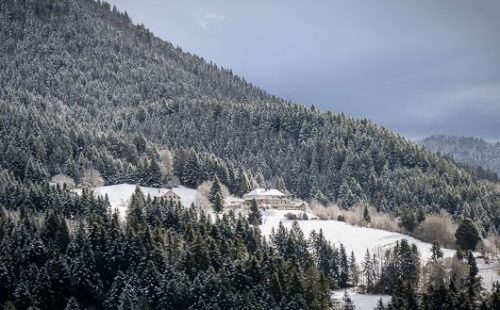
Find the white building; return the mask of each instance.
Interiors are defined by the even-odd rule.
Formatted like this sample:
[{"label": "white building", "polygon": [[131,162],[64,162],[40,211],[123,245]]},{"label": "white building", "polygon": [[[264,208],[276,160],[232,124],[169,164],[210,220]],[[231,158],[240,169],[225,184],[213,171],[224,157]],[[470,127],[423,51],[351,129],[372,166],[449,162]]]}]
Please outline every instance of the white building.
[{"label": "white building", "polygon": [[254,198],[260,208],[292,209],[305,209],[306,203],[302,201],[297,199],[293,199],[289,196],[276,189],[271,189],[257,188],[248,193],[243,196],[244,201],[244,205],[250,206]]},{"label": "white building", "polygon": [[180,197],[179,195],[175,193],[171,188],[170,190],[166,192],[163,196],[166,200],[170,200],[176,203],[179,203],[181,198]]}]

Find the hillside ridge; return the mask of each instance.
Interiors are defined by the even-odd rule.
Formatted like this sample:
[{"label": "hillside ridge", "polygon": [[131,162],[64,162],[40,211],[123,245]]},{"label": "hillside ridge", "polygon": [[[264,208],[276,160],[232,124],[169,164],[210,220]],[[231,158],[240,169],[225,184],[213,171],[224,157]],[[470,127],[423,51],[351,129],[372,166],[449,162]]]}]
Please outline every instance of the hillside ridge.
[{"label": "hillside ridge", "polygon": [[[127,14],[112,9],[109,5],[88,0],[54,1],[6,1],[0,3],[0,70],[4,73],[0,79],[0,122],[1,144],[7,146],[0,151],[0,166],[22,181],[42,181],[60,173],[82,184],[92,169],[97,170],[106,184],[135,183],[157,186],[175,174],[183,185],[194,187],[216,175],[236,193],[241,194],[255,186],[285,187],[300,198],[335,202],[348,209],[365,200],[381,211],[416,214],[419,209],[434,213],[444,209],[457,218],[471,205],[474,209],[473,217],[485,231],[499,225],[500,184],[480,179],[446,159],[440,157],[371,122],[286,102],[255,87],[236,76],[153,36],[144,26],[134,26]],[[172,154],[171,170],[159,171],[164,149]]]}]

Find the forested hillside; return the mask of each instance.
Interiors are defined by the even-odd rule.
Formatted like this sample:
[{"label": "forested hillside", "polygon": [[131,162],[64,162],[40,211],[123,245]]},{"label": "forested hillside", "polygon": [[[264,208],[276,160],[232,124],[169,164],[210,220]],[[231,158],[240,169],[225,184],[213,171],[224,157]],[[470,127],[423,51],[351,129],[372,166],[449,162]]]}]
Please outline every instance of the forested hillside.
[{"label": "forested hillside", "polygon": [[419,144],[435,152],[452,157],[452,158],[458,162],[475,167],[480,167],[485,170],[488,170],[495,173],[500,177],[500,142],[495,143],[486,141],[482,139],[470,137],[460,137],[440,135],[431,136],[418,141]]},{"label": "forested hillside", "polygon": [[253,186],[269,184],[281,187],[302,198],[337,201],[348,209],[362,199],[383,211],[409,210],[415,213],[419,208],[431,213],[442,208],[457,216],[465,209],[473,208],[468,214],[486,230],[499,225],[500,185],[476,177],[446,160],[369,121],[352,119],[341,114],[319,111],[283,101],[264,92],[231,73],[158,39],[142,26],[133,26],[129,17],[106,4],[89,0],[44,1],[6,0],[0,3],[0,141],[0,166],[21,182],[39,182],[62,173],[82,184],[89,169],[96,169],[107,184],[126,182],[159,185],[169,176],[159,170],[160,151],[167,148],[173,155],[173,171],[185,185],[195,186],[216,174],[233,192],[241,194]]}]

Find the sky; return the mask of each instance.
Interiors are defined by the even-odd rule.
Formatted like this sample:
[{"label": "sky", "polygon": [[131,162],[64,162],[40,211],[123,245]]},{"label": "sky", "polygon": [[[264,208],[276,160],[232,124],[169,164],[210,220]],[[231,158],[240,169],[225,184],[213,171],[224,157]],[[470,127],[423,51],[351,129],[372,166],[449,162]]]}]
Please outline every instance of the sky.
[{"label": "sky", "polygon": [[500,1],[494,0],[285,0],[140,0],[110,0],[121,11],[126,10],[136,24],[143,24],[159,37],[203,58],[233,71],[258,87],[293,102],[346,114],[358,118],[366,118],[392,129],[409,138],[419,138],[434,134],[444,134],[479,137],[491,140],[500,140]]}]

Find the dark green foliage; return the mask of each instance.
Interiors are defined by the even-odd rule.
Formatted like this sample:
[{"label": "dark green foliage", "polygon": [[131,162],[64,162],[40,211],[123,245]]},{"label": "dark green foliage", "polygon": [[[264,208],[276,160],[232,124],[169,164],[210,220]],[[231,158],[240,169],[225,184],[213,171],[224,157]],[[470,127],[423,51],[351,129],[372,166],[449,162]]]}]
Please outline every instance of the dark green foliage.
[{"label": "dark green foliage", "polygon": [[355,286],[358,284],[359,280],[359,274],[360,272],[359,267],[356,261],[353,250],[349,258],[349,270],[350,284],[354,286]]},{"label": "dark green foliage", "polygon": [[465,218],[460,224],[455,234],[457,244],[461,249],[466,250],[475,250],[476,246],[480,242],[481,238],[477,229],[473,222],[469,219]]},{"label": "dark green foliage", "polygon": [[386,309],[383,303],[382,299],[379,299],[377,303],[377,305],[375,309],[373,310],[386,310]]},{"label": "dark green foliage", "polygon": [[399,212],[399,217],[400,223],[399,221],[400,226],[404,228],[407,232],[411,233],[416,227],[418,223],[417,224],[417,219],[414,212],[408,208],[404,207],[401,207],[398,212]]},{"label": "dark green foliage", "polygon": [[[308,250],[308,244],[297,224],[271,239],[284,241],[274,248],[266,243],[259,231],[243,218],[230,213],[221,215],[214,223],[204,214],[162,198],[148,198],[138,188],[131,199],[126,223],[122,226],[116,214],[85,213],[71,221],[52,207],[43,215],[25,207],[17,220],[4,214],[9,227],[0,237],[0,304],[8,307],[12,304],[18,309],[27,309],[31,306],[40,309],[209,309],[331,309],[330,283],[336,280],[336,274],[323,275]],[[81,208],[84,201],[80,199],[74,208]],[[70,234],[67,224],[68,220],[73,226]],[[34,224],[42,219],[42,225]],[[28,197],[22,197],[29,203]]]},{"label": "dark green foliage", "polygon": [[350,297],[347,292],[346,290],[344,293],[343,299],[343,303],[342,310],[355,310],[356,308]]},{"label": "dark green foliage", "polygon": [[467,255],[467,263],[469,267],[469,273],[467,281],[468,291],[469,297],[472,299],[478,295],[481,291],[482,290],[481,283],[481,279],[479,275],[478,276],[479,271],[473,254],[470,250]]},{"label": "dark green foliage", "polygon": [[420,257],[417,248],[414,244],[410,245],[406,239],[402,239],[401,241],[397,242],[393,249],[386,252],[384,258],[384,262],[382,266],[380,279],[377,285],[378,286],[378,290],[386,293],[390,293],[397,289],[398,282],[399,283],[407,284],[413,287],[417,287],[419,283],[420,269]]},{"label": "dark green foliage", "polygon": [[433,243],[432,241],[431,254],[431,260],[436,261],[442,258],[444,253],[442,251],[440,243],[436,241],[434,241]]},{"label": "dark green foliage", "polygon": [[320,111],[285,102],[262,91],[233,74],[158,39],[142,26],[134,26],[127,15],[91,0],[47,1],[24,1],[4,0],[0,8],[0,72],[0,165],[20,181],[38,182],[61,172],[80,183],[86,170],[93,168],[100,172],[106,184],[129,182],[157,186],[167,177],[157,169],[157,148],[168,147],[174,155],[174,170],[182,184],[193,187],[216,176],[235,193],[241,195],[251,188],[274,180],[299,197],[338,201],[343,206],[349,208],[364,200],[380,210],[394,212],[403,204],[414,210],[425,208],[426,212],[434,212],[442,208],[453,214],[462,214],[466,202],[477,210],[477,223],[486,229],[500,224],[498,209],[500,189],[497,184],[481,180],[452,162],[429,152],[366,120],[355,120],[340,114]]},{"label": "dark green foliage", "polygon": [[66,310],[79,310],[81,309],[78,303],[74,297],[71,297],[69,300],[67,306],[63,309]]},{"label": "dark green foliage", "polygon": [[69,232],[65,220],[63,216],[49,209],[45,218],[44,225],[41,232],[41,238],[52,250],[56,250],[64,253],[70,241]]},{"label": "dark green foliage", "polygon": [[477,174],[484,178],[498,181],[498,178],[500,174],[500,163],[497,158],[500,158],[500,142],[489,142],[482,139],[470,137],[459,137],[439,135],[426,138],[418,142],[418,143],[435,152],[451,157],[458,162],[475,168]]},{"label": "dark green foliage", "polygon": [[344,246],[341,243],[340,248],[339,254],[340,262],[339,279],[338,283],[340,287],[347,287],[349,284],[349,265],[347,257]]},{"label": "dark green foliage", "polygon": [[262,223],[262,213],[259,208],[255,199],[253,199],[250,206],[249,210],[248,219],[249,223],[253,225],[261,225]]},{"label": "dark green foliage", "polygon": [[210,190],[208,200],[213,204],[215,203],[217,199],[216,195],[221,195],[222,198],[222,190],[220,184],[219,179],[216,175],[212,181],[212,184]]},{"label": "dark green foliage", "polygon": [[216,193],[214,199],[214,201],[212,205],[212,208],[215,213],[218,214],[222,213],[224,206],[224,200],[222,194],[223,193]]}]

